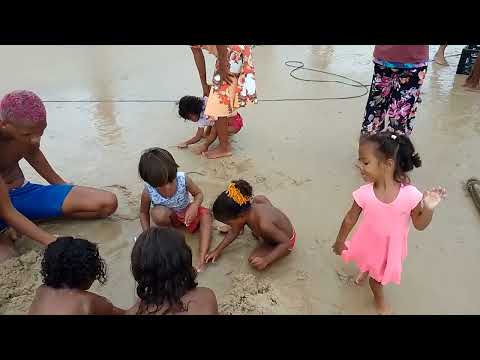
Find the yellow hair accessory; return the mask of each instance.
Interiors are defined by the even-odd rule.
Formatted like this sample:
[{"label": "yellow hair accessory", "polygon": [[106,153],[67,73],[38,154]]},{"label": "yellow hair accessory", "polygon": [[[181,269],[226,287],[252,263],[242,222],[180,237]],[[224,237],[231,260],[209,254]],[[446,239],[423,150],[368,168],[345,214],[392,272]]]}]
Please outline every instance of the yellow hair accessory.
[{"label": "yellow hair accessory", "polygon": [[243,195],[240,191],[235,185],[234,183],[230,183],[227,188],[226,193],[228,197],[232,199],[235,203],[241,206],[246,204],[250,202],[250,198]]}]

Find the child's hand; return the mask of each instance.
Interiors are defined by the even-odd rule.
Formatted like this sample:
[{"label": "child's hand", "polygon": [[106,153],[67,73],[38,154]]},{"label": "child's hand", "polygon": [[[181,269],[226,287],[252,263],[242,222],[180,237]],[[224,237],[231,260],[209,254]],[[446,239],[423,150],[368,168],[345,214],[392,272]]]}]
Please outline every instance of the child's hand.
[{"label": "child's hand", "polygon": [[205,263],[207,263],[211,261],[213,264],[220,256],[221,252],[214,250],[206,255],[205,259]]},{"label": "child's hand", "polygon": [[332,248],[335,254],[340,256],[344,250],[348,250],[343,242],[335,242]]},{"label": "child's hand", "polygon": [[263,257],[253,257],[255,258],[251,259],[250,264],[258,270],[264,270],[268,265],[269,264],[267,260]]},{"label": "child's hand", "polygon": [[198,205],[194,203],[192,203],[188,208],[185,214],[185,222],[187,226],[191,224],[195,219],[197,217],[198,211]]},{"label": "child's hand", "polygon": [[424,207],[430,210],[433,210],[441,201],[443,199],[446,197],[446,189],[441,187],[436,187],[431,190],[424,193],[423,200]]},{"label": "child's hand", "polygon": [[226,66],[219,66],[218,72],[220,76],[220,84],[225,83],[229,85],[233,84],[232,83],[232,80],[234,77],[230,72],[229,70],[228,63],[224,65]]},{"label": "child's hand", "polygon": [[179,144],[178,143],[177,147],[183,149],[189,147],[187,146],[189,145],[184,142],[183,142]]}]

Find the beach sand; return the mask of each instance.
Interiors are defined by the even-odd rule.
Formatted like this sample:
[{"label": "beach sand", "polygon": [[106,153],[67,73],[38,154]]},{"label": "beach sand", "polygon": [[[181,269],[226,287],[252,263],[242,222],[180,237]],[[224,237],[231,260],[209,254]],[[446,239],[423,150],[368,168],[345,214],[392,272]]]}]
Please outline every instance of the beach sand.
[{"label": "beach sand", "polygon": [[[0,60],[0,95],[15,89],[30,89],[47,101],[48,127],[42,139],[42,149],[52,165],[64,178],[77,184],[109,189],[119,195],[118,213],[108,219],[95,221],[54,221],[40,226],[52,233],[86,238],[97,243],[108,265],[109,279],[105,286],[93,285],[92,290],[111,299],[116,306],[127,308],[134,303],[135,287],[130,271],[130,254],[133,237],[139,235],[138,209],[142,184],[137,173],[138,160],[142,149],[158,145],[171,151],[182,171],[200,172],[190,175],[205,192],[204,206],[209,206],[231,179],[243,178],[252,183],[256,194],[264,194],[289,216],[297,231],[297,241],[295,251],[263,273],[255,272],[246,261],[256,244],[249,229],[224,251],[221,258],[198,277],[199,284],[213,289],[217,295],[220,311],[224,314],[374,314],[369,286],[359,287],[352,285],[356,270],[352,264],[346,265],[330,251],[341,222],[352,201],[351,192],[363,183],[354,166],[357,156],[357,141],[367,96],[350,100],[265,102],[240,110],[246,125],[233,139],[234,157],[209,161],[174,146],[195,132],[195,125],[179,119],[174,103],[155,102],[150,100],[177,100],[185,94],[202,95],[193,58],[188,46],[2,46],[5,55]],[[411,231],[401,286],[389,285],[385,292],[396,314],[477,314],[480,310],[479,266],[480,244],[478,240],[480,216],[462,186],[467,179],[480,176],[478,149],[480,130],[480,99],[479,94],[463,91],[464,76],[455,76],[456,58],[449,58],[450,68],[433,65],[429,68],[417,116],[413,139],[425,165],[412,174],[413,183],[422,190],[439,185],[447,187],[449,197],[437,210],[430,228],[423,232]],[[373,67],[371,60],[373,46],[313,46],[257,46],[254,51],[257,74],[257,90],[260,99],[330,97],[362,94],[362,89],[331,83],[320,84],[300,82],[289,77],[284,60],[300,60],[309,66],[351,77],[365,84],[370,84]],[[21,256],[0,265],[0,314],[25,314],[41,279],[39,273],[41,247],[24,238],[19,243]],[[186,235],[196,260],[199,235]],[[22,167],[28,179],[43,182],[23,160]],[[308,78],[337,80],[322,74],[297,73]],[[222,235],[214,230],[212,247],[221,241]],[[447,55],[461,51],[461,46],[448,46]],[[213,70],[213,60],[207,57],[208,74]],[[113,99],[121,102],[88,102]]]}]

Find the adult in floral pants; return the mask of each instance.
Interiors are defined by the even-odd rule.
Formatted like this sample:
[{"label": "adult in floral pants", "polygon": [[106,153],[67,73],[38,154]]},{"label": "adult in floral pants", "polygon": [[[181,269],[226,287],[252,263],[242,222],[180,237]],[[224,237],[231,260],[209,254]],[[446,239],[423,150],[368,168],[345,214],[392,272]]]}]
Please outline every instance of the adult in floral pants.
[{"label": "adult in floral pants", "polygon": [[366,135],[383,131],[390,131],[409,136],[413,130],[415,117],[420,97],[420,89],[424,81],[427,70],[428,55],[429,51],[428,45],[376,45],[373,56],[374,68],[374,74],[364,116],[361,133]]}]

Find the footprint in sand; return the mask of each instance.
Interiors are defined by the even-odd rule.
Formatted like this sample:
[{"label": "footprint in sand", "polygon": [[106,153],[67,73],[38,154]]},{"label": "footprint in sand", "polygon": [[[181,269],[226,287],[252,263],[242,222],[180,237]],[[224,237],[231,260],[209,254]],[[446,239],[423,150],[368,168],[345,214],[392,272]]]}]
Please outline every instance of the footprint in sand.
[{"label": "footprint in sand", "polygon": [[139,219],[139,208],[140,190],[138,195],[134,195],[126,186],[117,184],[113,184],[102,187],[106,190],[114,192],[117,197],[118,201],[118,209],[116,213],[112,215],[113,220],[114,219],[126,220],[131,221]]}]

